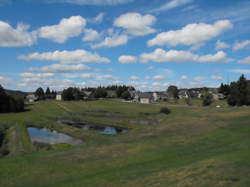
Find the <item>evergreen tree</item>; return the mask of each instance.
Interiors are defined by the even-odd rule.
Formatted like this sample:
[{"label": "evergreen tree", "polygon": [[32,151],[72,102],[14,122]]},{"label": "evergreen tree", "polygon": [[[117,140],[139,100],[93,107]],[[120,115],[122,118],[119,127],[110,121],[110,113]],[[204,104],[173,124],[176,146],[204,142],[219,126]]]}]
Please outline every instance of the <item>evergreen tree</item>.
[{"label": "evergreen tree", "polygon": [[50,88],[48,86],[46,90],[46,95],[50,95],[51,93]]},{"label": "evergreen tree", "polygon": [[42,89],[41,87],[37,89],[35,93],[35,94],[38,98],[40,100],[44,99],[44,94],[45,96],[43,88]]}]

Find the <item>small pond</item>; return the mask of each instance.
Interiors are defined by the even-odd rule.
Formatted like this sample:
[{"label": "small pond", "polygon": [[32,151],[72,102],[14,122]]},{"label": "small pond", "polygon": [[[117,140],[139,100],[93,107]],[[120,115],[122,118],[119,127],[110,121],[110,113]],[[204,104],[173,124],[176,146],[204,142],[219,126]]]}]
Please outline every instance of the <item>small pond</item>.
[{"label": "small pond", "polygon": [[57,131],[50,131],[50,130],[45,128],[41,129],[35,128],[28,128],[28,132],[32,142],[39,142],[49,144],[55,144],[64,143],[72,145],[78,145],[83,144],[83,141],[79,139],[74,138],[65,134],[56,132]]},{"label": "small pond", "polygon": [[77,122],[65,120],[60,120],[57,122],[72,126],[79,128],[81,128],[87,130],[93,130],[97,132],[99,134],[110,135],[123,134],[128,132],[128,129],[122,127],[108,126],[100,125],[96,124],[92,124],[84,122]]},{"label": "small pond", "polygon": [[126,133],[129,131],[125,129],[121,130],[117,130],[116,128],[112,127],[108,127],[110,126],[106,127],[105,126],[104,130],[98,131],[99,134],[110,135],[114,135],[122,133]]}]

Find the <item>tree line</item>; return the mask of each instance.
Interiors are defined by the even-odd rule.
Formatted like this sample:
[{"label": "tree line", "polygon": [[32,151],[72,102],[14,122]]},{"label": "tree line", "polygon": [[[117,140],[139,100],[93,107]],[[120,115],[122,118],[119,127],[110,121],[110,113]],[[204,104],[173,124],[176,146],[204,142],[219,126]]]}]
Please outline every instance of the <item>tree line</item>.
[{"label": "tree line", "polygon": [[[86,88],[82,89],[70,87],[66,89],[63,90],[62,95],[63,100],[80,100],[85,98],[83,97],[86,97],[85,91],[90,92],[91,92],[90,96],[89,97],[94,99],[97,98],[106,98],[110,97],[115,98],[120,98],[125,99],[127,100],[132,98],[132,97],[129,91],[131,91],[135,90],[135,88],[130,86],[126,86],[124,85],[120,86],[116,85],[111,85],[113,86],[101,87],[102,86],[95,88]],[[107,93],[111,91],[113,92],[113,95],[111,96]]]},{"label": "tree line", "polygon": [[250,80],[247,80],[244,75],[241,75],[237,82],[232,82],[229,84],[221,84],[220,89],[219,87],[219,92],[225,95],[227,100],[227,103],[231,106],[237,106],[250,105]]},{"label": "tree line", "polygon": [[20,112],[24,111],[24,98],[20,97],[13,97],[7,94],[4,88],[0,85],[0,113],[16,112]]}]

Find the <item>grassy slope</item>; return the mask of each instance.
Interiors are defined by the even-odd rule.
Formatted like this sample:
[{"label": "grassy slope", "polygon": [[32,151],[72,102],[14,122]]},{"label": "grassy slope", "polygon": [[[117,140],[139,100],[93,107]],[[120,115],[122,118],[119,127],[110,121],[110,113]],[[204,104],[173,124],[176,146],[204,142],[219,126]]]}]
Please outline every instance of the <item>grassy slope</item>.
[{"label": "grassy slope", "polygon": [[[48,186],[146,186],[249,186],[250,182],[250,112],[248,107],[236,108],[222,108],[182,107],[171,107],[173,113],[167,116],[157,114],[161,106],[149,105],[141,105],[108,101],[98,101],[94,102],[59,102],[67,110],[79,113],[88,111],[103,110],[115,112],[122,112],[113,115],[136,118],[155,119],[162,119],[159,125],[146,125],[129,123],[125,120],[117,122],[113,125],[127,126],[133,129],[127,134],[116,136],[107,136],[97,135],[92,132],[69,128],[55,124],[54,127],[63,131],[67,131],[80,138],[86,140],[86,144],[80,146],[50,151],[37,152],[0,159],[0,186]],[[17,114],[0,114],[0,123],[9,125],[16,129],[18,124],[22,126],[25,121],[39,121],[45,125],[56,123],[46,117],[51,116],[58,116],[65,115],[65,110],[55,102],[41,102],[30,106],[31,111]],[[101,121],[107,124],[113,120],[102,120],[87,116],[80,116],[80,118],[90,121]],[[31,150],[28,140],[23,138],[24,146],[23,150]],[[152,115],[146,115],[142,113],[149,113]]]}]

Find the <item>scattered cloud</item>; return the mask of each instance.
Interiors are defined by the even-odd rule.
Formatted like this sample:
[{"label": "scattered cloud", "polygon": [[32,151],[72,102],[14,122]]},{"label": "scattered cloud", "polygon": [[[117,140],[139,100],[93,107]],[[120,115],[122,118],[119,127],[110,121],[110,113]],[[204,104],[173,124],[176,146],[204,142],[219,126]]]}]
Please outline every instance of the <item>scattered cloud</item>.
[{"label": "scattered cloud", "polygon": [[154,80],[165,80],[165,77],[161,75],[156,75],[151,78]]},{"label": "scattered cloud", "polygon": [[223,80],[223,77],[221,76],[213,75],[212,74],[211,79],[216,80]]},{"label": "scattered cloud", "polygon": [[199,77],[195,77],[194,80],[200,82],[205,80],[205,78],[203,77],[197,76]]},{"label": "scattered cloud", "polygon": [[156,30],[150,27],[156,22],[156,17],[153,16],[149,14],[143,15],[142,15],[138,13],[127,13],[118,17],[114,22],[114,26],[124,28],[129,34],[137,36],[142,36],[150,34],[156,32]]},{"label": "scattered cloud", "polygon": [[163,63],[166,62],[197,62],[201,63],[210,62],[228,62],[232,60],[232,59],[227,58],[227,54],[222,51],[218,51],[217,53],[213,55],[209,54],[210,55],[201,56],[194,54],[188,51],[184,51],[172,50],[166,51],[160,48],[157,49],[151,53],[144,53],[140,55],[140,60],[142,63],[153,62]]},{"label": "scattered cloud", "polygon": [[137,57],[133,56],[120,56],[118,60],[120,62],[118,63],[125,64],[132,64],[136,63],[137,59]]},{"label": "scattered cloud", "polygon": [[85,29],[84,33],[85,33],[84,37],[81,39],[84,41],[94,41],[100,39],[100,35],[99,34],[96,30],[90,29]]},{"label": "scattered cloud", "polygon": [[63,43],[70,38],[73,37],[79,36],[82,32],[84,28],[86,25],[86,19],[80,16],[72,16],[68,18],[63,18],[59,23],[58,25],[46,26],[44,26],[37,30],[37,33],[39,37],[48,39],[58,43]]},{"label": "scattered cloud", "polygon": [[230,45],[226,43],[219,40],[216,42],[216,48],[214,49],[219,50],[227,48],[230,48]]},{"label": "scattered cloud", "polygon": [[250,56],[247,57],[238,61],[239,64],[250,64]]},{"label": "scattered cloud", "polygon": [[148,41],[148,46],[157,46],[155,45],[162,46],[167,45],[171,46],[184,45],[192,45],[199,44],[206,41],[210,40],[215,37],[219,35],[227,30],[232,28],[233,24],[228,20],[220,20],[211,25],[212,24],[199,23],[189,24],[179,30],[172,30],[167,32],[163,32],[159,34],[154,38]]},{"label": "scattered cloud", "polygon": [[33,73],[28,72],[24,73],[21,73],[20,75],[21,77],[30,78],[40,78],[53,77],[54,75],[54,73],[39,73],[37,74]]},{"label": "scattered cloud", "polygon": [[137,76],[130,76],[130,79],[133,80],[139,80],[139,77]]},{"label": "scattered cloud", "polygon": [[6,22],[0,21],[0,47],[14,47],[29,46],[33,45],[36,41],[36,37],[34,33],[30,32],[28,32],[29,26],[27,25],[22,24],[18,24],[16,28],[14,28]]},{"label": "scattered cloud", "polygon": [[10,84],[11,83],[11,79],[10,79],[6,77],[0,76],[0,85],[1,85],[5,86]]},{"label": "scattered cloud", "polygon": [[242,49],[250,45],[250,40],[243,40],[245,41],[235,43],[232,49],[235,51]]},{"label": "scattered cloud", "polygon": [[193,2],[193,0],[172,0],[164,4],[158,8],[153,9],[147,12],[158,12],[171,10],[171,9],[185,5]]},{"label": "scattered cloud", "polygon": [[234,70],[230,70],[230,72],[242,74],[250,74],[250,69],[232,69]]},{"label": "scattered cloud", "polygon": [[188,80],[188,76],[184,75],[182,75],[180,79],[183,80]]},{"label": "scattered cloud", "polygon": [[83,73],[85,74],[81,74],[80,77],[80,78],[89,79],[94,79],[94,76],[92,74],[88,73]]},{"label": "scattered cloud", "polygon": [[65,50],[63,51],[59,51],[40,53],[32,53],[27,55],[19,56],[18,59],[26,60],[30,61],[30,60],[49,61],[57,61],[64,64],[68,64],[87,63],[97,63],[104,62],[102,63],[107,63],[111,62],[107,58],[99,56],[98,54],[89,52],[81,49],[77,49],[79,50],[69,51]]},{"label": "scattered cloud", "polygon": [[105,47],[109,48],[118,46],[127,44],[128,40],[128,36],[126,35],[113,35],[115,36],[107,37],[102,41],[100,43],[94,44],[93,43],[92,48],[100,48]]},{"label": "scattered cloud", "polygon": [[87,21],[91,23],[100,24],[103,20],[105,15],[106,14],[102,12],[100,13],[95,17],[93,18],[89,18]]},{"label": "scattered cloud", "polygon": [[91,70],[89,69],[91,68],[83,64],[72,65],[58,64],[52,64],[52,65],[40,67],[31,68],[30,67],[28,71],[31,72],[37,72],[54,73],[62,73],[79,72]]},{"label": "scattered cloud", "polygon": [[[52,2],[55,3],[68,3],[82,5],[94,5],[98,6],[109,5],[115,5],[128,3],[134,1],[132,0],[53,0]],[[51,1],[47,0],[44,0],[50,2],[51,4]]]}]

